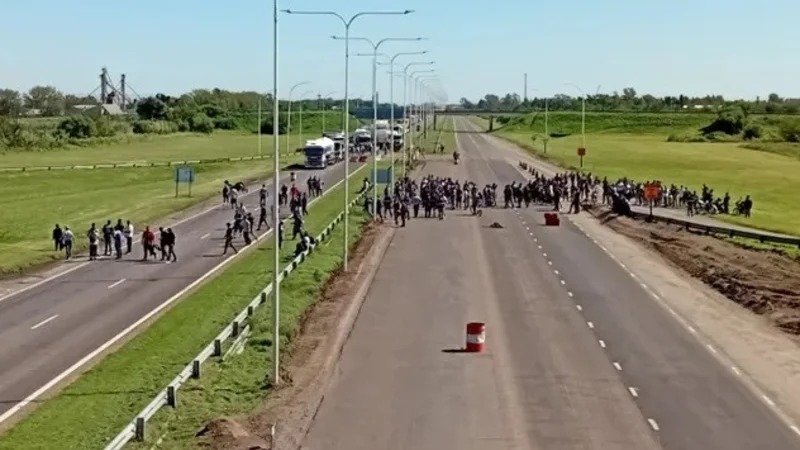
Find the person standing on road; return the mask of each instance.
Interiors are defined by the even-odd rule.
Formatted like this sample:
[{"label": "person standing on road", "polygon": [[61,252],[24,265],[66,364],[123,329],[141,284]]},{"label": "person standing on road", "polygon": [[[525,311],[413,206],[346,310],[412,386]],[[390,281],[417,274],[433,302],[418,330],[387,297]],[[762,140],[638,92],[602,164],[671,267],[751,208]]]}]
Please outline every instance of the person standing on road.
[{"label": "person standing on road", "polygon": [[268,191],[265,184],[262,184],[262,186],[259,191],[259,198],[260,204],[264,204],[268,195]]},{"label": "person standing on road", "polygon": [[60,228],[59,224],[55,224],[55,227],[52,232],[52,239],[54,243],[54,251],[60,251],[63,247],[62,239],[64,234],[62,229]]},{"label": "person standing on road", "polygon": [[303,192],[301,195],[300,200],[300,206],[302,210],[303,215],[306,216],[308,215],[308,208],[307,210],[308,202],[308,198],[307,193]]},{"label": "person standing on road", "polygon": [[116,254],[116,259],[122,259],[122,245],[123,233],[120,229],[115,227],[113,234],[113,239],[114,247]]},{"label": "person standing on road", "polygon": [[270,226],[267,221],[267,209],[265,204],[260,205],[260,214],[258,223],[256,231],[260,231],[262,224],[266,227],[267,230],[269,230]]},{"label": "person standing on road", "polygon": [[73,233],[67,225],[64,230],[61,241],[65,252],[65,259],[69,260],[72,255],[72,249],[74,237]]},{"label": "person standing on road", "polygon": [[95,223],[92,223],[87,235],[89,242],[89,249],[90,251],[89,260],[93,261],[97,259],[98,249],[98,242],[99,238]]},{"label": "person standing on road", "polygon": [[167,263],[173,262],[177,262],[177,256],[174,250],[176,243],[176,236],[171,228],[167,228],[166,231],[162,231],[162,253],[166,254],[166,259]]},{"label": "person standing on road", "polygon": [[226,229],[224,237],[224,243],[225,241],[224,247],[223,256],[227,254],[228,248],[231,248],[235,254],[239,252],[233,244],[233,229],[230,223],[226,223]]},{"label": "person standing on road", "polygon": [[298,238],[296,237],[301,233],[303,224],[303,220],[301,214],[300,215],[298,211],[295,211],[293,215],[293,240]]},{"label": "person standing on road", "polygon": [[246,247],[252,243],[251,234],[252,227],[252,223],[248,216],[244,216],[242,220],[242,234]]},{"label": "person standing on road", "polygon": [[148,255],[149,254],[155,259],[156,255],[155,250],[155,234],[147,225],[142,235],[143,255],[143,261],[147,261]]},{"label": "person standing on road", "polygon": [[123,230],[123,233],[126,240],[126,254],[131,253],[134,233],[134,228],[132,223],[128,219],[127,224]]},{"label": "person standing on road", "polygon": [[107,222],[102,228],[102,234],[104,246],[104,256],[110,256],[112,253],[112,246],[113,228],[109,219]]}]

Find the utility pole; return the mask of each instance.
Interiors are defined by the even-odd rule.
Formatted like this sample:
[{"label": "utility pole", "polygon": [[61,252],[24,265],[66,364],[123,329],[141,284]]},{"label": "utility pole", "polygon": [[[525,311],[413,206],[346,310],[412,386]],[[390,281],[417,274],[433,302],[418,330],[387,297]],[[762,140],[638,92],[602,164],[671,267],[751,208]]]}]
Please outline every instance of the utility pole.
[{"label": "utility pole", "polygon": [[107,99],[107,70],[104,66],[101,71],[100,77],[101,87],[101,104],[105,104]]},{"label": "utility pole", "polygon": [[527,104],[528,98],[528,75],[526,72],[524,75],[524,93],[523,99]]},{"label": "utility pole", "polygon": [[126,98],[127,100],[126,91],[126,75],[122,73],[121,78],[120,84],[121,94],[121,109],[124,113],[126,110]]}]

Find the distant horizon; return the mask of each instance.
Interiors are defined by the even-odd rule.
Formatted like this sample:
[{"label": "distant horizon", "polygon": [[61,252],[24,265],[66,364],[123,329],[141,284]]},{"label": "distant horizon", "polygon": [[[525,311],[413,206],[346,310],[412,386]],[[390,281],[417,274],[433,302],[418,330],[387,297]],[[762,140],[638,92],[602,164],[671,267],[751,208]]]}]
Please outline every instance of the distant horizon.
[{"label": "distant horizon", "polygon": [[[365,16],[355,22],[350,35],[378,40],[384,37],[425,37],[422,42],[388,42],[380,51],[388,53],[429,51],[423,56],[400,56],[398,68],[410,61],[432,60],[450,104],[464,97],[475,101],[487,93],[524,95],[524,73],[528,74],[529,97],[546,97],[561,93],[578,96],[580,90],[566,85],[573,82],[588,93],[610,91],[606,86],[630,86],[657,97],[721,95],[731,99],[754,100],[774,92],[789,98],[800,98],[800,60],[786,56],[795,54],[800,30],[793,22],[800,14],[800,1],[766,0],[757,4],[734,4],[721,0],[675,0],[664,4],[624,0],[603,4],[574,0],[545,4],[520,0],[506,0],[501,7],[481,8],[418,0],[374,0],[333,8],[346,16],[367,9],[378,11],[415,10],[406,16]],[[51,85],[66,93],[85,96],[97,86],[100,68],[107,65],[114,79],[127,72],[130,84],[142,97],[160,92],[174,96],[195,89],[270,92],[272,85],[272,2],[242,0],[225,4],[145,0],[133,4],[81,1],[32,0],[3,6],[8,19],[0,31],[0,40],[7,43],[0,51],[0,87],[23,91],[35,85]],[[334,17],[280,14],[280,97],[297,81],[309,81],[309,89],[322,94],[333,91],[343,98],[343,44],[329,37],[343,33],[341,23]],[[351,42],[351,97],[371,97],[371,58],[354,55],[370,51],[365,42]],[[329,2],[280,0],[280,8],[330,10]],[[381,65],[377,84],[382,99],[388,98],[389,76]],[[124,18],[128,26],[121,30],[97,31],[110,18]],[[395,97],[402,95],[402,81],[397,79]]]}]

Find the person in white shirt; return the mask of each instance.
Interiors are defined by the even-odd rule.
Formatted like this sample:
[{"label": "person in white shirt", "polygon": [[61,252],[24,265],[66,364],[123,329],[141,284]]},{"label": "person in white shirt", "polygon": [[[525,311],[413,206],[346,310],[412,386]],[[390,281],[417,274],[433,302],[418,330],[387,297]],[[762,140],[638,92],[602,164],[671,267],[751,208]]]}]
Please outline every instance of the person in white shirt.
[{"label": "person in white shirt", "polygon": [[127,245],[126,254],[131,253],[132,248],[132,244],[134,233],[134,227],[132,223],[128,220],[125,228],[123,233],[126,240]]},{"label": "person in white shirt", "polygon": [[74,234],[69,227],[65,227],[65,229],[62,237],[63,245],[65,251],[66,259],[70,259],[72,255],[72,247],[74,238]]}]

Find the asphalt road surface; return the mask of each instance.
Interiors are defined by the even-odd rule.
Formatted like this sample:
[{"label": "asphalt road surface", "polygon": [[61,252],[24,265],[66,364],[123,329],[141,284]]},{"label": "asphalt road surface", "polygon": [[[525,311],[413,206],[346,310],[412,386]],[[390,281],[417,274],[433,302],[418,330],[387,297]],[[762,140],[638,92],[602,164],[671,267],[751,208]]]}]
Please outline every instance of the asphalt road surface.
[{"label": "asphalt road surface", "polygon": [[[133,252],[120,260],[99,260],[28,290],[0,300],[0,383],[0,418],[11,410],[15,410],[22,401],[63,372],[153,310],[224,260],[222,254],[225,223],[232,220],[233,213],[229,206],[221,207],[172,228],[177,236],[176,252],[179,258],[176,263],[166,264],[160,261],[141,262],[142,250],[140,245],[134,244]],[[321,176],[326,189],[344,177],[344,164],[338,164],[324,171],[298,171],[297,185],[305,190],[305,180],[312,175]],[[258,194],[255,188],[245,198],[247,207],[258,218]],[[243,241],[238,237],[234,244],[241,249]],[[135,224],[138,234],[143,231],[143,224]],[[66,264],[81,264],[80,259]],[[351,164],[351,170],[357,169],[358,164]],[[287,176],[283,183],[290,184]]]},{"label": "asphalt road surface", "polygon": [[[798,437],[772,410],[714,358],[713,354],[658,305],[630,274],[566,219],[557,229],[542,226],[542,211],[533,208],[520,210],[490,209],[480,218],[449,210],[446,220],[415,219],[397,233],[372,286],[341,359],[339,368],[304,445],[305,450],[414,449],[693,449],[800,449]],[[423,172],[500,185],[523,178],[506,153],[481,134],[458,133],[463,163],[455,167],[449,160],[428,161]],[[450,352],[464,346],[466,322],[483,320],[487,327],[487,350],[481,354]],[[459,129],[474,129],[464,119],[456,120]],[[487,228],[494,221],[504,225],[502,229]]]}]

